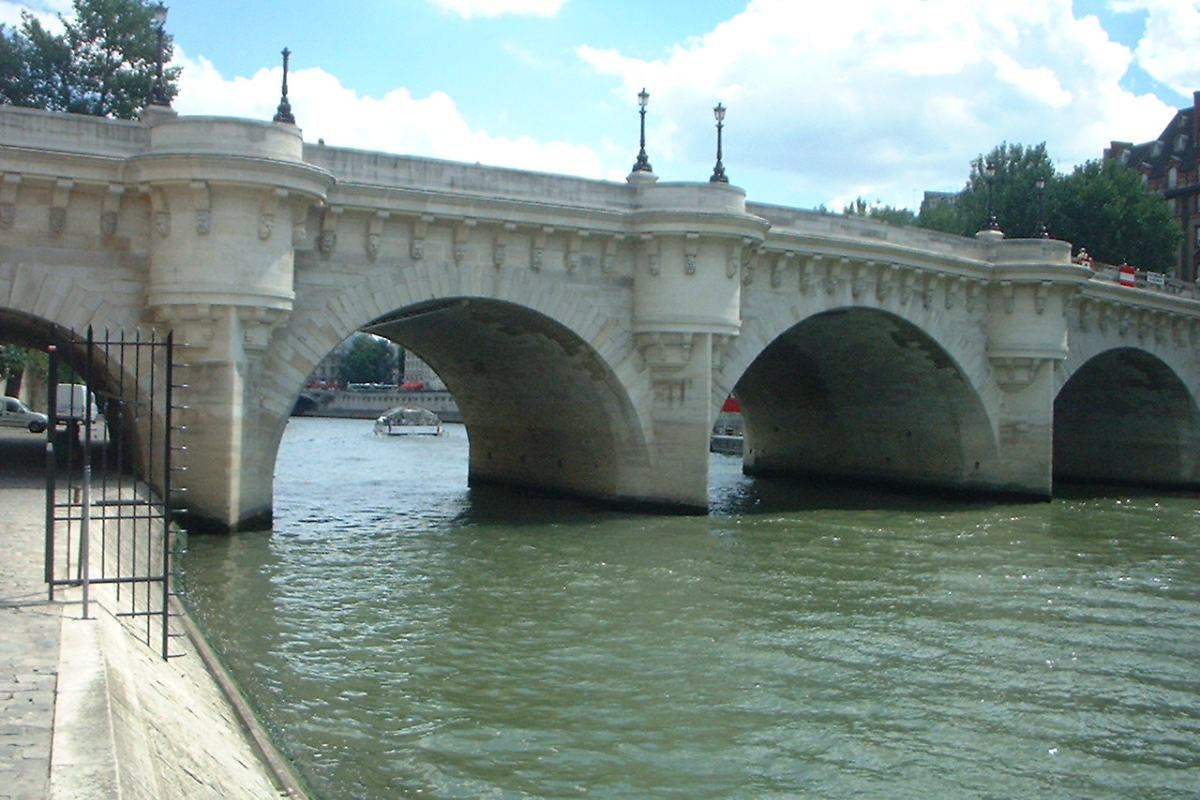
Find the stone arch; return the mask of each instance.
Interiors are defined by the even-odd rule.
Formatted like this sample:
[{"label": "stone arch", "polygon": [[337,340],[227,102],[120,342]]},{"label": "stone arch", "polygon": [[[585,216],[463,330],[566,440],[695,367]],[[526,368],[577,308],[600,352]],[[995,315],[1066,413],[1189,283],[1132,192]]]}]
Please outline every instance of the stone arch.
[{"label": "stone arch", "polygon": [[648,463],[647,434],[628,389],[593,346],[562,323],[526,306],[487,298],[460,297],[418,303],[374,321],[364,329],[404,344],[437,371],[455,398],[471,439],[469,476],[472,482],[487,481],[563,491],[583,496],[610,497],[626,491],[630,462]]},{"label": "stone arch", "polygon": [[1074,360],[1063,372],[1063,381],[1054,401],[1053,475],[1056,482],[1094,482],[1190,488],[1200,487],[1200,411],[1193,393],[1168,362],[1145,350],[1128,346],[1105,349],[1085,360]]},{"label": "stone arch", "polygon": [[785,331],[760,352],[733,387],[741,403],[745,427],[745,471],[754,474],[804,474],[922,486],[985,489],[997,455],[996,437],[978,390],[955,358],[932,335],[896,314],[869,308],[843,307],[812,315]]},{"label": "stone arch", "polygon": [[[394,265],[356,273],[351,284],[304,295],[263,363],[279,397],[278,410],[290,410],[302,386],[305,371],[295,369],[297,358],[309,369],[342,339],[360,329],[397,341],[431,366],[451,390],[470,435],[470,481],[493,481],[597,497],[628,495],[648,469],[650,428],[646,420],[646,403],[634,402],[644,391],[631,336],[613,328],[611,317],[584,288],[520,272],[487,286],[488,294],[480,294],[479,265],[455,265],[431,258],[397,269]],[[281,412],[271,453],[275,453],[288,418]],[[493,277],[498,269],[485,265]]]}]

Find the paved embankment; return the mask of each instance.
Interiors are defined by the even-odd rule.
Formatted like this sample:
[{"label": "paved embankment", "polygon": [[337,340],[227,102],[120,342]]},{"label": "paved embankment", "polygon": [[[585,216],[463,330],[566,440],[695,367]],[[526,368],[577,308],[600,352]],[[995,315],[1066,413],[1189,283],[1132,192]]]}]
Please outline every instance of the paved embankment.
[{"label": "paved embankment", "polygon": [[175,642],[184,656],[166,661],[132,634],[104,607],[103,592],[94,592],[88,619],[82,619],[78,591],[59,592],[55,602],[49,602],[43,577],[44,520],[44,439],[22,431],[0,431],[0,800],[86,800],[243,799],[303,796],[303,791],[263,735],[223,672],[194,633]]}]

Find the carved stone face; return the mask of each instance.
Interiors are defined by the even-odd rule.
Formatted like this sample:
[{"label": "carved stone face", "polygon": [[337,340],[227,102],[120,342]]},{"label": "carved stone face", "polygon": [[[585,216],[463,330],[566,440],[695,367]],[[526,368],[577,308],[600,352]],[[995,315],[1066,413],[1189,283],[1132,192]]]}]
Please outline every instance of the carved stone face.
[{"label": "carved stone face", "polygon": [[118,229],[119,219],[119,214],[115,211],[105,211],[101,217],[101,232],[104,237],[112,237],[116,235]]},{"label": "carved stone face", "polygon": [[275,223],[275,215],[271,213],[260,214],[258,235],[260,239],[265,241],[271,237]]}]

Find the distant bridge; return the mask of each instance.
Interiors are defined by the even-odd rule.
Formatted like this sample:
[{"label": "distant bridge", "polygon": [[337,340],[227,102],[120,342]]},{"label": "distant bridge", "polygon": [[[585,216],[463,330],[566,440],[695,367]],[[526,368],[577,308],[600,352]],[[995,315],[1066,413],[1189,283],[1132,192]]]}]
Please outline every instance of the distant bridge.
[{"label": "distant bridge", "polygon": [[694,513],[707,508],[710,424],[724,397],[735,390],[744,412],[748,472],[818,475],[1048,498],[1055,480],[1086,479],[1200,488],[1200,302],[1193,287],[1127,288],[1072,262],[1065,241],[965,239],[865,220],[748,203],[742,190],[723,184],[664,183],[645,173],[612,183],[304,144],[293,125],[159,113],[137,123],[2,107],[0,114],[0,338],[42,346],[52,323],[76,330],[167,326],[189,345],[187,485],[192,519],[226,529],[270,522],[275,454],[288,416],[311,369],[338,343],[358,329],[389,337],[431,364],[453,393],[470,434],[470,479],[546,489],[611,502]]}]

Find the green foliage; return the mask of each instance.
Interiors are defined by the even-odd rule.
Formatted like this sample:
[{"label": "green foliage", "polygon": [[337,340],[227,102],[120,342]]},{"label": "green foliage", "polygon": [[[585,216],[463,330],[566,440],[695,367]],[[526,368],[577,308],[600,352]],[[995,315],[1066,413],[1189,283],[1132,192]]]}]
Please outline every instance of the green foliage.
[{"label": "green foliage", "polygon": [[1086,248],[1097,261],[1115,264],[1125,261],[1143,269],[1170,271],[1177,262],[1182,233],[1165,201],[1160,196],[1146,192],[1140,174],[1111,159],[1088,161],[1060,181],[1057,190],[1052,220],[1056,227],[1057,236]]},{"label": "green foliage", "polygon": [[3,345],[0,349],[0,380],[15,375],[19,375],[24,369],[28,359],[26,350],[16,345]]},{"label": "green foliage", "polygon": [[385,340],[363,334],[354,339],[347,354],[343,357],[340,366],[340,378],[345,383],[392,383],[396,362],[390,343]]},{"label": "green foliage", "polygon": [[1040,176],[1046,181],[1042,202],[1043,217],[1052,238],[1073,242],[1077,250],[1082,245],[1096,260],[1115,264],[1125,260],[1142,268],[1167,271],[1177,260],[1181,234],[1163,197],[1146,191],[1140,175],[1112,160],[1096,160],[1080,166],[1069,176],[1056,173],[1044,143],[1031,147],[1004,143],[971,162],[969,179],[963,190],[945,202],[924,202],[916,223],[925,228],[971,237],[987,223],[989,182],[984,167],[990,162],[995,169],[991,182],[992,208],[1000,228],[1007,238],[1029,238],[1037,235],[1039,197],[1036,182]]},{"label": "green foliage", "polygon": [[984,227],[988,220],[989,179],[985,170],[987,164],[993,164],[995,174],[990,180],[992,210],[1001,229],[1010,238],[1028,238],[1036,235],[1038,202],[1036,180],[1040,177],[1047,181],[1045,200],[1048,208],[1055,172],[1044,143],[1031,147],[1002,143],[985,156],[981,155],[971,162],[968,183],[953,203],[924,204],[917,222],[923,227],[970,237]]},{"label": "green foliage", "polygon": [[892,224],[902,226],[916,223],[917,216],[909,209],[887,206],[878,201],[868,204],[861,196],[854,201],[844,206],[842,213],[847,216],[860,216],[878,220]]},{"label": "green foliage", "polygon": [[[63,34],[50,33],[31,13],[23,12],[21,26],[8,30],[0,25],[0,104],[5,104],[121,118],[133,118],[146,106],[155,82],[159,36],[153,21],[153,10],[148,0],[73,0],[73,17],[59,16],[64,28]],[[164,68],[164,86],[169,97],[176,95],[179,67]],[[170,36],[164,38],[164,61],[169,61],[172,50]]]}]

